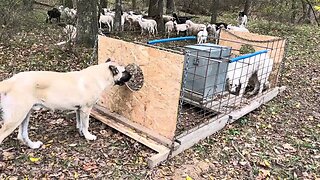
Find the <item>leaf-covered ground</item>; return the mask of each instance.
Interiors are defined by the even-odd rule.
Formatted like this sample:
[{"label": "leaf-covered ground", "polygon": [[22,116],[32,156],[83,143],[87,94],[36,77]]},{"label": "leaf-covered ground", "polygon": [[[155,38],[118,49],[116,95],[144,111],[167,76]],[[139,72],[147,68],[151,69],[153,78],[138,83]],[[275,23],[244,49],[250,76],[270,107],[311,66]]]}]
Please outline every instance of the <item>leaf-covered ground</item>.
[{"label": "leaf-covered ground", "polygon": [[[47,111],[33,112],[29,126],[31,139],[44,141],[44,145],[41,149],[32,150],[20,144],[16,138],[16,131],[6,139],[0,147],[0,178],[24,179],[22,178],[37,179],[43,178],[52,179],[174,179],[185,179],[189,176],[193,179],[278,179],[313,179],[320,178],[320,51],[320,32],[318,27],[310,26],[291,26],[279,24],[272,24],[262,21],[250,21],[249,29],[254,32],[286,37],[289,43],[281,84],[287,86],[287,90],[270,102],[234,123],[229,125],[221,131],[207,138],[196,145],[170,160],[153,169],[147,168],[146,159],[153,154],[152,150],[111,129],[99,121],[91,119],[90,130],[99,137],[95,142],[89,142],[79,136],[75,128],[75,118],[67,113],[58,111],[54,112]],[[0,42],[0,79],[10,77],[13,71],[45,70],[66,71],[81,69],[90,65],[92,49],[60,47],[53,45],[64,38],[60,35],[62,29],[54,24],[46,24],[41,21],[34,21],[30,29],[23,29],[6,42]]]}]

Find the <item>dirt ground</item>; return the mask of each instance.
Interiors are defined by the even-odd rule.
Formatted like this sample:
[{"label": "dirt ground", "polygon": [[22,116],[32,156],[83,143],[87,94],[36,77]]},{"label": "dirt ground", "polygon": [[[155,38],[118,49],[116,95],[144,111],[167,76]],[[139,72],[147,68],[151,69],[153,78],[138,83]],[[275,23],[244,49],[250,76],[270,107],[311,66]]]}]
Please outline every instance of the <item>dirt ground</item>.
[{"label": "dirt ground", "polygon": [[[40,111],[32,113],[30,127],[30,136],[32,140],[40,140],[44,142],[44,146],[37,150],[33,150],[19,143],[16,137],[16,131],[6,139],[0,147],[0,179],[175,179],[278,179],[320,179],[320,49],[320,32],[318,28],[306,25],[300,26],[289,26],[282,24],[275,24],[270,31],[263,21],[251,21],[248,28],[253,32],[284,37],[289,40],[281,84],[288,88],[273,100],[215,134],[203,140],[199,143],[170,160],[153,169],[147,168],[146,159],[153,154],[152,150],[113,130],[99,121],[91,119],[90,130],[99,137],[95,142],[89,142],[79,136],[75,126],[75,117],[70,116],[65,112]],[[9,41],[0,42],[0,74],[1,80],[11,76],[13,72],[36,70],[68,71],[81,69],[90,65],[91,49],[77,48],[69,48],[65,46],[55,46],[54,43],[60,42],[62,29],[54,24],[47,24],[38,21],[31,30],[22,30],[14,35]],[[140,37],[137,31],[134,37]]]}]

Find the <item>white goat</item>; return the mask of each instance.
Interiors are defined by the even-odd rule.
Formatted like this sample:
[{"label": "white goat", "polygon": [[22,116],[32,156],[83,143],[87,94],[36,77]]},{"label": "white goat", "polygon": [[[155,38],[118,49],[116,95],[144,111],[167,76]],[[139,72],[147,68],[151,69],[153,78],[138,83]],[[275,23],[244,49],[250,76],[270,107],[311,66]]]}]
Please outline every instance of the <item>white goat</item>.
[{"label": "white goat", "polygon": [[108,13],[112,13],[113,11],[112,12],[110,8],[102,8],[103,11],[106,16]]},{"label": "white goat", "polygon": [[242,26],[236,27],[238,26],[228,25],[227,28],[229,30],[241,32],[249,32],[249,30],[245,27],[241,25]]},{"label": "white goat", "polygon": [[121,15],[121,31],[124,31],[124,25],[127,20],[127,18],[129,14],[125,12]]},{"label": "white goat", "polygon": [[141,18],[142,22],[150,22],[148,23],[152,24],[153,31],[152,29],[153,32],[154,30],[155,34],[158,34],[157,26],[157,22],[155,20],[151,19],[147,19]]},{"label": "white goat", "polygon": [[165,32],[167,36],[168,34],[168,39],[170,37],[170,33],[174,31],[174,22],[173,21],[169,21],[165,23]]},{"label": "white goat", "polygon": [[61,13],[61,16],[66,19],[69,19],[74,20],[76,17],[77,11],[75,9],[71,9],[67,7],[61,6],[59,6],[58,9]]},{"label": "white goat", "polygon": [[187,24],[177,24],[176,20],[175,22],[174,20],[174,28],[176,32],[176,33],[178,36],[180,32],[186,32],[187,36],[188,34],[189,25]]},{"label": "white goat", "polygon": [[197,43],[199,44],[208,42],[207,41],[207,39],[208,33],[206,29],[207,28],[203,28],[203,30],[198,32],[197,37]]},{"label": "white goat", "polygon": [[67,41],[63,41],[58,43],[55,44],[57,45],[62,45],[68,42],[72,42],[76,37],[77,31],[76,27],[72,25],[66,25],[63,29],[64,34],[67,36]]},{"label": "white goat", "polygon": [[143,15],[135,15],[131,13],[133,12],[129,12],[129,15],[127,16],[127,20],[129,23],[130,30],[133,30],[131,29],[135,30],[135,23],[138,23],[138,19],[143,17],[141,16]]},{"label": "white goat", "polygon": [[143,23],[142,18],[143,17],[137,19],[137,20],[140,26],[141,30],[141,34],[142,36],[144,32],[147,31],[149,36],[151,33],[154,37],[154,30],[153,25],[150,21],[146,21],[144,22]]},{"label": "white goat", "polygon": [[196,34],[204,28],[206,28],[206,25],[204,24],[200,24],[194,23],[190,20],[187,20],[186,23],[188,26],[188,28],[189,34],[194,35],[198,35]]},{"label": "white goat", "polygon": [[207,25],[208,35],[212,35],[215,39],[216,38],[218,37],[218,33],[219,33],[217,30],[217,28],[215,24],[209,24]]},{"label": "white goat", "polygon": [[103,24],[107,24],[109,32],[113,30],[114,17],[113,19],[113,17],[109,15],[105,15],[101,14],[100,16],[99,23],[99,28],[103,27],[102,26],[102,22]]},{"label": "white goat", "polygon": [[74,40],[76,38],[77,30],[75,26],[71,25],[66,25],[66,28],[65,26],[63,30],[64,32],[64,33],[68,35],[68,40]]},{"label": "white goat", "polygon": [[170,21],[173,21],[175,19],[171,16],[167,15],[163,15],[163,19],[164,23],[166,23]]}]

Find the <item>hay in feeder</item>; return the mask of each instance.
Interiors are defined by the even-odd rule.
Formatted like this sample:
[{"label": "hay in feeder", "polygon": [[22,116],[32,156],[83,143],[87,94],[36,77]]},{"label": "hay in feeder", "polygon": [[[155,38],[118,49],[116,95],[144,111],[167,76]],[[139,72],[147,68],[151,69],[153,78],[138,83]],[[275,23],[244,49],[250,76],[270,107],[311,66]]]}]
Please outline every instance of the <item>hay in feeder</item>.
[{"label": "hay in feeder", "polygon": [[133,91],[137,91],[141,89],[143,87],[144,79],[143,73],[141,68],[137,65],[133,63],[130,63],[132,64],[128,64],[125,68],[127,72],[128,71],[131,75],[132,76],[128,82],[126,84],[129,89]]}]

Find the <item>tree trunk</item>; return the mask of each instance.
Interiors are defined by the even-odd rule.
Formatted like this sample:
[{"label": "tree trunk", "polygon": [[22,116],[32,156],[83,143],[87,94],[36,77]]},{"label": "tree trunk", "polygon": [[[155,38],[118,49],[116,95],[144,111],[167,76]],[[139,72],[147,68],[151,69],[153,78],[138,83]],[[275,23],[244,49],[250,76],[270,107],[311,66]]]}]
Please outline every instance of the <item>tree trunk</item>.
[{"label": "tree trunk", "polygon": [[25,8],[26,11],[30,11],[34,9],[33,8],[34,0],[23,0],[23,4]]},{"label": "tree trunk", "polygon": [[166,14],[171,14],[176,11],[175,8],[175,1],[173,0],[167,0],[166,7]]},{"label": "tree trunk", "polygon": [[298,23],[305,22],[307,17],[307,5],[308,7],[307,3],[304,2],[304,0],[301,0],[302,6],[302,13],[303,13],[302,17],[299,18]]},{"label": "tree trunk", "polygon": [[251,0],[247,0],[245,1],[244,10],[244,14],[249,15],[250,13],[251,4]]},{"label": "tree trunk", "polygon": [[116,0],[115,3],[115,12],[116,10],[115,16],[114,27],[114,31],[119,32],[121,31],[121,16],[122,12],[121,14],[122,10],[122,0]]},{"label": "tree trunk", "polygon": [[[64,0],[64,4],[62,4],[66,7],[71,8],[75,7],[73,5],[73,0]],[[75,4],[76,4],[76,3],[75,2]]]},{"label": "tree trunk", "polygon": [[312,13],[316,22],[319,27],[320,25],[318,21],[317,16],[314,9],[313,8],[313,7],[309,0],[306,0],[309,6],[309,12],[308,12],[310,20],[312,19],[311,16],[311,10],[312,12]]},{"label": "tree trunk", "polygon": [[137,6],[136,1],[137,0],[132,0],[132,9],[133,11],[136,10],[136,4]]},{"label": "tree trunk", "polygon": [[77,0],[72,0],[73,8],[75,8],[76,10],[77,4],[76,6],[77,2],[76,4]]},{"label": "tree trunk", "polygon": [[150,0],[149,3],[148,16],[156,16],[158,13],[158,1],[160,0]]},{"label": "tree trunk", "polygon": [[100,0],[100,4],[101,8],[107,8],[108,4],[108,0]]},{"label": "tree trunk", "polygon": [[150,1],[151,0],[143,0],[143,5],[144,3],[145,7],[149,7]]},{"label": "tree trunk", "polygon": [[158,30],[160,32],[164,32],[164,27],[163,14],[164,4],[164,0],[158,0],[158,13],[157,18],[158,16],[157,20]]},{"label": "tree trunk", "polygon": [[77,28],[76,43],[80,45],[82,45],[86,47],[94,47],[94,46],[96,42],[98,30],[98,0],[89,0],[91,1],[83,0],[77,0],[77,17],[78,15],[76,27]]},{"label": "tree trunk", "polygon": [[291,4],[292,2],[291,7],[291,14],[292,12],[291,17],[291,23],[293,23],[294,24],[296,19],[297,9],[297,5],[296,0],[292,0]]},{"label": "tree trunk", "polygon": [[159,32],[163,32],[164,30],[163,13],[164,1],[162,0],[150,0],[149,3],[148,16],[150,16],[154,18],[155,19],[157,23],[157,27]]},{"label": "tree trunk", "polygon": [[216,23],[218,15],[219,4],[219,0],[212,0],[211,5],[211,20],[210,22],[211,24]]}]

